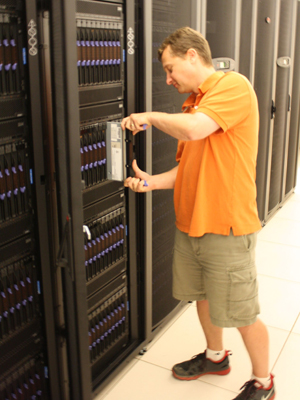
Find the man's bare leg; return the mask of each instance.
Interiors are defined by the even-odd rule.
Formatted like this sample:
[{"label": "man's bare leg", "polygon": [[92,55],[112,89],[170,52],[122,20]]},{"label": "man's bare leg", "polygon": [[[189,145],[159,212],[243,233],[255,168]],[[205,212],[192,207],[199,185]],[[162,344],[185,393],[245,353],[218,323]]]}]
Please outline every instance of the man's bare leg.
[{"label": "man's bare leg", "polygon": [[257,319],[255,323],[251,325],[239,328],[238,329],[241,334],[252,363],[253,370],[253,374],[257,377],[267,377],[269,374],[269,339],[268,332],[266,327],[261,320]]},{"label": "man's bare leg", "polygon": [[201,325],[202,326],[207,343],[207,347],[212,350],[223,350],[223,328],[218,327],[212,324],[209,313],[209,304],[207,300],[197,301],[197,307],[198,315]]}]

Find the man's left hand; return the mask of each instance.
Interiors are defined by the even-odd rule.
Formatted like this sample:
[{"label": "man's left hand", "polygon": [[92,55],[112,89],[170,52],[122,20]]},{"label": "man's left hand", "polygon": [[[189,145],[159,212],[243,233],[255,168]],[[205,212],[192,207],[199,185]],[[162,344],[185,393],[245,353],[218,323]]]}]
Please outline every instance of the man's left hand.
[{"label": "man's left hand", "polygon": [[149,120],[150,113],[147,112],[143,113],[132,114],[128,117],[124,118],[122,121],[121,126],[123,130],[127,129],[132,131],[133,135],[137,134],[139,132],[147,129],[151,124]]}]

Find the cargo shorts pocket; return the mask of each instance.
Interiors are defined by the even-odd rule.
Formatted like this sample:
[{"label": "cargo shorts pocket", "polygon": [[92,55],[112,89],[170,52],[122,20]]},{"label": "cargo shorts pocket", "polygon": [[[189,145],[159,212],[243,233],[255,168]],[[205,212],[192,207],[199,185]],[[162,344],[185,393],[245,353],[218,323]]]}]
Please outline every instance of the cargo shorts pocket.
[{"label": "cargo shorts pocket", "polygon": [[243,320],[251,320],[258,315],[260,311],[258,299],[258,288],[256,268],[255,265],[241,268],[228,269],[229,280],[228,307],[228,316],[230,319]]}]

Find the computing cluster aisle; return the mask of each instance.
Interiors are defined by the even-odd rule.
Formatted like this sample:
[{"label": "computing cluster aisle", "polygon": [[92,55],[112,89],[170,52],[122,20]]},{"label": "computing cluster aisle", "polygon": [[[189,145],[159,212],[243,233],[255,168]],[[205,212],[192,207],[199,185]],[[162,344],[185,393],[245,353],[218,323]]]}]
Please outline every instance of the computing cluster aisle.
[{"label": "computing cluster aisle", "polygon": [[[299,253],[299,192],[294,194],[299,139],[300,71],[300,0],[118,0],[0,0],[0,399],[88,400],[101,395],[128,364],[132,367],[125,380],[107,394],[107,398],[158,399],[195,398],[202,391],[206,398],[232,398],[248,373],[248,365],[238,365],[243,350],[235,336],[227,337],[232,353],[233,374],[220,380],[203,379],[190,384],[176,382],[169,374],[172,364],[202,350],[204,343],[194,316],[195,305],[186,306],[172,297],[172,251],[175,229],[172,191],[155,191],[142,196],[123,187],[123,178],[133,174],[131,163],[135,157],[139,166],[150,174],[160,174],[176,166],[177,141],[153,127],[147,128],[147,133],[134,136],[130,131],[122,132],[120,120],[131,113],[147,111],[181,112],[182,99],[173,87],[165,84],[165,74],[157,57],[157,49],[164,38],[179,27],[190,26],[203,34],[209,42],[216,68],[225,72],[235,70],[244,74],[254,86],[260,106],[259,147],[257,169],[258,207],[260,219],[265,226],[260,234],[258,252],[263,316],[270,327],[272,346],[271,362],[278,377],[279,390],[293,390],[289,379],[283,380],[280,367],[291,342],[300,333],[299,322],[291,333],[299,312]],[[146,346],[150,348],[142,357],[136,357]]]},{"label": "computing cluster aisle", "polygon": [[[300,164],[295,192],[258,235],[257,256],[257,265],[259,276],[261,312],[261,318],[267,325],[270,338],[270,368],[275,377],[277,391],[276,400],[283,400],[297,398],[300,392],[299,372],[300,342],[300,186]],[[168,400],[179,400],[183,399],[196,400],[230,400],[235,397],[243,383],[251,377],[251,364],[237,329],[225,329],[224,334],[225,346],[232,351],[231,362],[232,370],[228,376],[206,376],[194,381],[187,382],[176,380],[171,373],[171,369],[174,364],[202,351],[205,347],[205,339],[197,319],[195,304],[190,304],[168,324],[162,333],[151,343],[143,356],[136,357],[122,374],[114,380],[102,395],[97,396],[95,400]]]}]

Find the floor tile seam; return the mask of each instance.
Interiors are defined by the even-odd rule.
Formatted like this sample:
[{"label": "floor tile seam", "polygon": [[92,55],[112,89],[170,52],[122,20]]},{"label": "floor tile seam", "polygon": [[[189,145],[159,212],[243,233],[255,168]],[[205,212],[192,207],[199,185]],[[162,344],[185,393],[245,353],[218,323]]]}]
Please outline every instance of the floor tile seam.
[{"label": "floor tile seam", "polygon": [[300,333],[294,332],[293,331],[295,327],[296,323],[297,325],[298,320],[300,320],[300,313],[299,311],[298,317],[296,319],[291,331],[291,335],[292,334],[300,335]]},{"label": "floor tile seam", "polygon": [[201,379],[202,378],[198,378],[197,381],[199,381],[203,383],[209,384],[209,385],[228,392],[234,394],[239,394],[240,391],[238,389],[237,391],[230,389],[232,390],[222,387],[224,386],[220,386],[213,383],[209,382],[206,381]]},{"label": "floor tile seam", "polygon": [[[286,329],[276,326],[273,325],[268,323],[265,323],[265,326],[268,328],[272,328],[280,331],[285,332],[287,333],[287,337],[289,337],[290,334],[293,333],[292,330],[294,327],[296,322],[294,322],[291,329]],[[296,321],[298,320],[298,316],[297,315]]]},{"label": "floor tile seam", "polygon": [[275,361],[274,362],[272,369],[271,367],[271,372],[273,371],[281,355],[285,348],[288,341],[292,334],[294,334],[298,335],[297,333],[293,333],[293,330],[297,322],[299,317],[300,317],[300,313],[299,312],[298,316],[295,321],[293,325],[291,330],[290,330],[288,335]]},{"label": "floor tile seam", "polygon": [[278,241],[262,239],[260,237],[258,233],[258,237],[257,237],[259,242],[265,242],[279,245],[283,246],[292,247],[298,249],[300,248],[300,243],[299,246],[294,245],[285,243],[278,242]]},{"label": "floor tile seam", "polygon": [[[240,393],[232,390],[230,390],[221,386],[219,386],[215,384],[205,381],[200,378],[199,378],[194,381],[198,382],[197,381],[211,386],[216,387],[223,390],[227,391],[231,393],[233,393],[235,394]],[[171,372],[173,370],[165,367],[154,363],[146,360],[140,360],[146,363],[156,367],[164,370],[167,371]],[[186,382],[188,381],[183,381]]]},{"label": "floor tile seam", "polygon": [[300,281],[296,281],[284,278],[274,276],[257,272],[258,276],[261,276],[274,279],[277,280],[278,280],[290,283],[299,284],[300,286]]},{"label": "floor tile seam", "polygon": [[290,336],[294,335],[300,338],[300,333],[292,331],[290,332]]},{"label": "floor tile seam", "polygon": [[158,364],[159,363],[155,363],[144,359],[140,359],[140,361],[145,362],[143,363],[149,364],[158,368],[160,368],[170,372],[172,371],[172,368],[168,368]]}]

